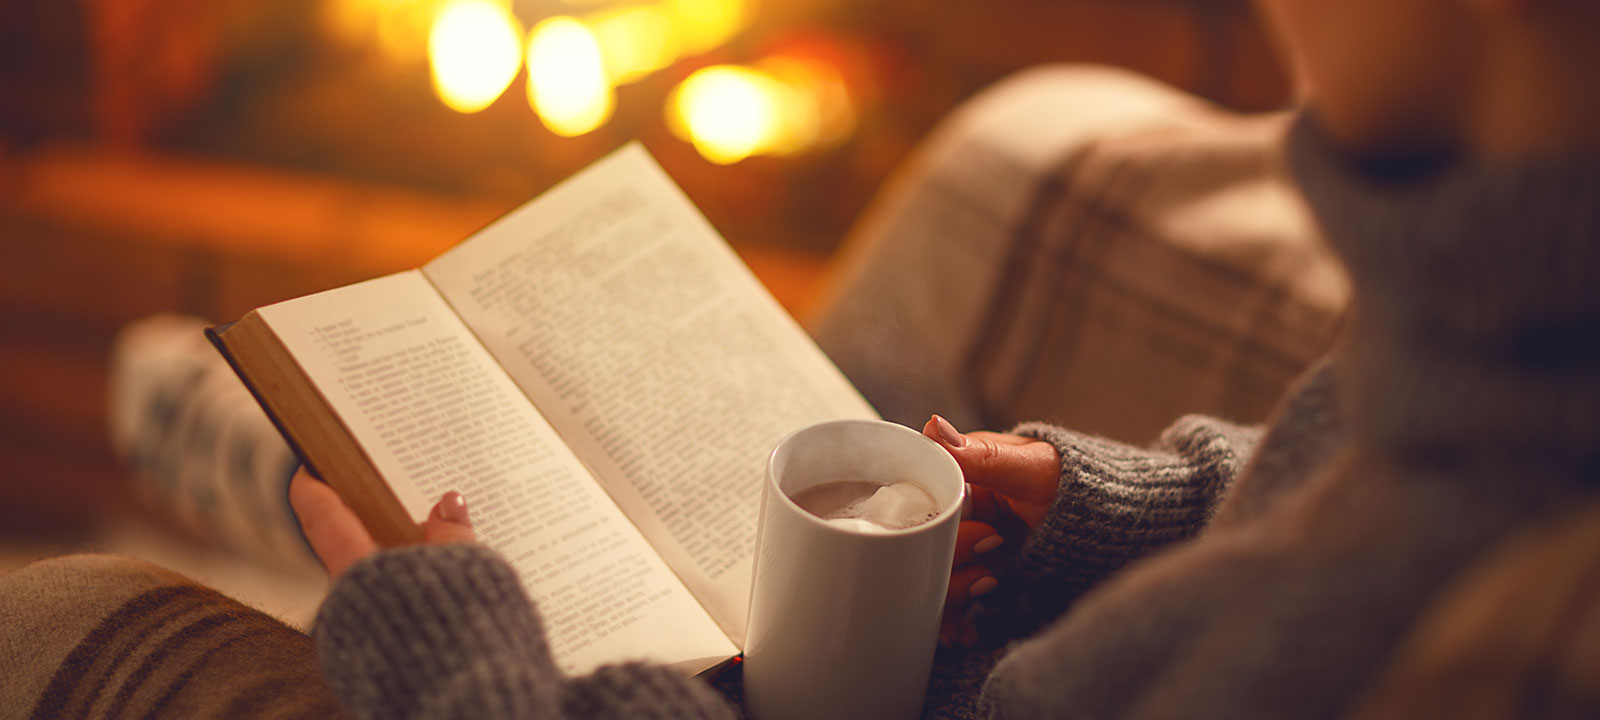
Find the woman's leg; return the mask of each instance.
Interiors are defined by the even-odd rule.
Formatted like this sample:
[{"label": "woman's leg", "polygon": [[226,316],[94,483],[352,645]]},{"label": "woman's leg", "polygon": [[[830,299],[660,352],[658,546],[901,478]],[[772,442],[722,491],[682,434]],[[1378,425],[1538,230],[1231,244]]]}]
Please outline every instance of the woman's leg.
[{"label": "woman's leg", "polygon": [[0,706],[0,717],[30,718],[85,717],[338,717],[343,713],[322,680],[311,638],[264,614],[162,568],[134,559],[100,555],[73,555],[41,561],[0,576]]}]

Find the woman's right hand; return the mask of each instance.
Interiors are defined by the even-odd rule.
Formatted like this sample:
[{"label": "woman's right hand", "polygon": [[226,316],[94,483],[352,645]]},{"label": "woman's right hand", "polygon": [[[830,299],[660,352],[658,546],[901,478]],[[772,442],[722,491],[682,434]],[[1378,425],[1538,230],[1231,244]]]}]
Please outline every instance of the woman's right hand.
[{"label": "woman's right hand", "polygon": [[965,615],[972,601],[994,590],[1002,579],[995,574],[991,560],[1018,551],[1030,531],[1043,521],[1055,501],[1059,486],[1060,456],[1051,443],[1015,435],[987,432],[961,433],[942,417],[934,415],[924,427],[923,434],[943,446],[960,465],[969,490],[972,513],[960,523],[940,642],[944,645],[973,646],[977,640],[976,630]]}]

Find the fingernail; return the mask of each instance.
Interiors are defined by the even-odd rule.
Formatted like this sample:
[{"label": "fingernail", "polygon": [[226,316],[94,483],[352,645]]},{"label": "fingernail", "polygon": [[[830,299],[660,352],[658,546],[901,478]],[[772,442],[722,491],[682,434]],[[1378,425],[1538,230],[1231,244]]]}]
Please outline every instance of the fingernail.
[{"label": "fingernail", "polygon": [[941,416],[935,414],[933,417],[939,433],[945,442],[952,447],[957,448],[963,447],[967,444],[967,440],[963,435],[958,432],[954,426]]},{"label": "fingernail", "polygon": [[978,553],[986,553],[994,550],[1000,547],[1004,542],[1003,536],[995,535],[991,535],[975,543],[972,548],[973,552]]},{"label": "fingernail", "polygon": [[466,525],[470,524],[470,518],[464,497],[461,493],[454,491],[449,491],[442,497],[439,505],[441,518],[449,522]]},{"label": "fingernail", "polygon": [[968,595],[973,598],[980,597],[994,590],[998,584],[998,580],[991,576],[985,576],[972,583],[969,587]]}]

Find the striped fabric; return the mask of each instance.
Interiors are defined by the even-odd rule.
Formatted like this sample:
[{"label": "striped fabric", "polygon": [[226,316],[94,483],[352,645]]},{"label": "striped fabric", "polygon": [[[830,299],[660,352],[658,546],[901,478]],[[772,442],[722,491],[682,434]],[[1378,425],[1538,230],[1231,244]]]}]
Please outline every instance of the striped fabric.
[{"label": "striped fabric", "polygon": [[276,568],[320,574],[320,569],[302,538],[287,501],[287,484],[298,462],[269,419],[223,359],[202,335],[207,321],[190,316],[156,315],[131,323],[120,330],[111,353],[109,427],[112,445],[130,473],[135,496],[165,519],[236,554]]},{"label": "striped fabric", "polygon": [[0,717],[39,720],[55,718],[327,718],[344,716],[322,678],[311,639],[262,613],[153,565],[125,558],[79,555],[38,562],[0,577]]}]

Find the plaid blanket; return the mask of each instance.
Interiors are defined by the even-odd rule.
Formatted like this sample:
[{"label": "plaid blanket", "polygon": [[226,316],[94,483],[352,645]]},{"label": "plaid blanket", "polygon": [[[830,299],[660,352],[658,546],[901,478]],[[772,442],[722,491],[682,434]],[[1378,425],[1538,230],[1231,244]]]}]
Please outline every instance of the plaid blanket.
[{"label": "plaid blanket", "polygon": [[32,719],[110,717],[326,718],[344,714],[323,680],[311,638],[267,616],[162,568],[132,559],[93,555],[77,555],[38,562],[0,577],[0,717]]},{"label": "plaid blanket", "polygon": [[944,125],[871,208],[836,265],[823,309],[809,324],[820,344],[887,419],[919,426],[933,412],[944,414],[964,429],[1004,428],[1025,420],[1042,420],[1133,443],[1146,443],[1181,414],[1205,413],[1247,423],[1262,421],[1291,380],[1332,345],[1350,292],[1340,268],[1318,241],[1307,213],[1281,173],[1279,152],[1284,116],[1235,116],[1133,74],[1103,68],[1042,68],[1009,80],[970,102]]}]

